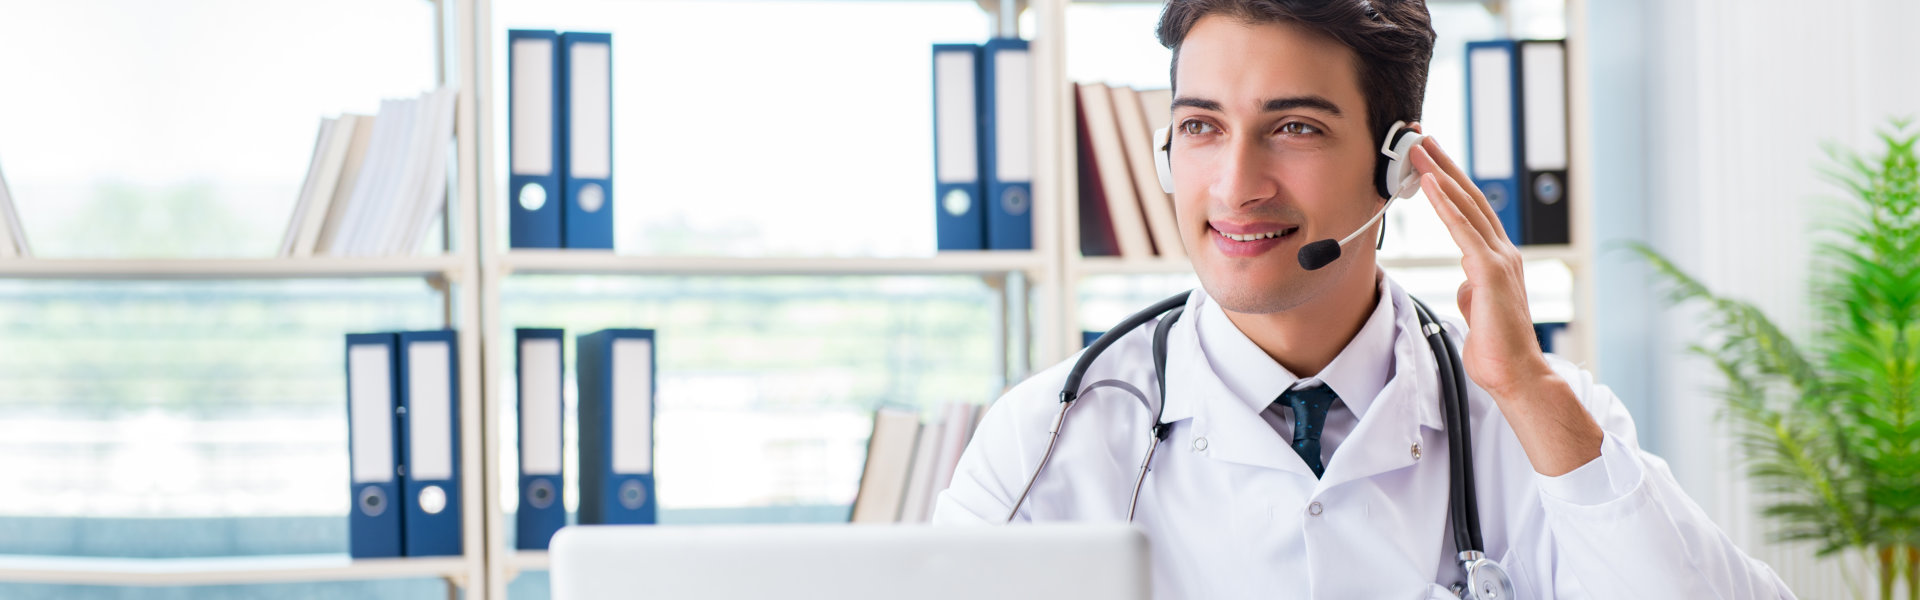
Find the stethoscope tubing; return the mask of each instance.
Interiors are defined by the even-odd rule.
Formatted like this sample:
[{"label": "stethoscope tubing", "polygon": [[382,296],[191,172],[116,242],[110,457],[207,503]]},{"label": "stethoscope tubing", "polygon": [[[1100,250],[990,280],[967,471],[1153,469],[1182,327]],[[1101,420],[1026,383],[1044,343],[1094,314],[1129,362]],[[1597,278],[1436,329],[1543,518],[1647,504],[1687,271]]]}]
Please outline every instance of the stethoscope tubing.
[{"label": "stethoscope tubing", "polygon": [[[1449,447],[1449,519],[1460,564],[1471,572],[1474,561],[1483,561],[1484,541],[1481,534],[1470,440],[1470,416],[1466,402],[1466,377],[1459,352],[1444,326],[1420,300],[1411,297],[1422,331],[1435,357],[1442,411]],[[1080,393],[1079,387],[1087,370],[1104,351],[1122,337],[1155,318],[1161,318],[1154,331],[1153,357],[1160,402],[1151,408],[1154,425],[1149,429],[1148,449],[1142,461],[1129,501],[1127,521],[1134,521],[1143,484],[1159,445],[1170,433],[1169,424],[1162,422],[1167,394],[1166,369],[1167,337],[1192,292],[1179,293],[1133,314],[1095,340],[1075,362],[1060,393],[1061,410],[1054,419],[1042,458],[1005,518],[1010,523],[1029,496],[1041,473],[1047,468],[1070,411]]]},{"label": "stethoscope tubing", "polygon": [[[1425,336],[1436,359],[1436,369],[1443,398],[1441,404],[1451,449],[1448,453],[1450,475],[1455,485],[1449,485],[1449,505],[1463,510],[1449,510],[1457,549],[1483,550],[1471,460],[1470,421],[1465,403],[1458,400],[1465,397],[1464,373],[1457,350],[1444,327],[1416,297],[1413,303]],[[1158,445],[1168,432],[1165,423],[1161,423],[1167,394],[1165,376],[1165,337],[1190,296],[1190,291],[1177,294],[1135,313],[1096,339],[1080,357],[1069,372],[1068,385],[1060,393],[1061,411],[1057,414],[1049,433],[1049,441],[1040,463],[1005,519],[1010,522],[1028,497],[1039,475],[1047,467],[1065,424],[1067,415],[1078,398],[1078,385],[1093,362],[1109,347],[1124,335],[1156,318],[1161,319],[1154,333],[1155,365],[1161,400],[1154,409],[1154,426],[1150,432],[1149,447],[1131,496],[1127,519],[1131,521],[1137,508],[1138,497]]]}]

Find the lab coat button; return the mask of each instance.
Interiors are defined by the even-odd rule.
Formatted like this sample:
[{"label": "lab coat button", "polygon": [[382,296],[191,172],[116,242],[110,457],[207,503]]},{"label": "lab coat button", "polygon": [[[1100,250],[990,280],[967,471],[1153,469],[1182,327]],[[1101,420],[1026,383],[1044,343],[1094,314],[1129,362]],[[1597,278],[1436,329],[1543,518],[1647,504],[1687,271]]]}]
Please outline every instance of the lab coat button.
[{"label": "lab coat button", "polygon": [[1207,441],[1204,437],[1196,437],[1193,442],[1192,447],[1194,451],[1198,452],[1206,450],[1208,446]]},{"label": "lab coat button", "polygon": [[1414,443],[1411,447],[1411,457],[1415,460],[1419,460],[1421,457],[1421,448],[1419,443]]},{"label": "lab coat button", "polygon": [[1308,508],[1309,514],[1316,517],[1321,515],[1323,511],[1322,503],[1318,502],[1312,502]]}]

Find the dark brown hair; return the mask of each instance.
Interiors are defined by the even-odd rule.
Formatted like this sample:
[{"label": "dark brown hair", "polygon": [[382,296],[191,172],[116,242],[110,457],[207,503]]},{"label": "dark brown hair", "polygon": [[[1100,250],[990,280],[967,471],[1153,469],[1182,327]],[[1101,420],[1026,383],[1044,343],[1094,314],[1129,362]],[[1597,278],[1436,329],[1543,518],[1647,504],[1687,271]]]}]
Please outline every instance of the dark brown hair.
[{"label": "dark brown hair", "polygon": [[1159,41],[1174,52],[1169,81],[1175,83],[1180,47],[1189,31],[1203,17],[1217,14],[1250,23],[1291,22],[1326,35],[1356,52],[1359,86],[1366,103],[1367,124],[1374,140],[1380,140],[1395,120],[1415,121],[1419,120],[1435,35],[1424,0],[1170,0],[1163,11],[1157,32]]}]

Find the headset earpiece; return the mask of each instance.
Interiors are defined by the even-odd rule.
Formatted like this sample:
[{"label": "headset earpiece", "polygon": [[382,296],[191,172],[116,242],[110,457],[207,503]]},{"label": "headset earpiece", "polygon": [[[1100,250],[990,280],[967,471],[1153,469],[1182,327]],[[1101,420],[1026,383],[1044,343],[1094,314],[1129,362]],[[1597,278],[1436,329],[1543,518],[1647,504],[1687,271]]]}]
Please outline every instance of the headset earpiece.
[{"label": "headset earpiece", "polygon": [[1170,127],[1163,127],[1156,131],[1153,143],[1156,169],[1161,186],[1166,194],[1173,194],[1175,190],[1174,180],[1171,172],[1169,155],[1170,149]]},{"label": "headset earpiece", "polygon": [[1422,143],[1427,135],[1407,127],[1405,121],[1396,121],[1390,128],[1383,140],[1377,160],[1376,183],[1377,191],[1383,199],[1409,199],[1418,188],[1418,174],[1411,165],[1410,154],[1412,148]]}]

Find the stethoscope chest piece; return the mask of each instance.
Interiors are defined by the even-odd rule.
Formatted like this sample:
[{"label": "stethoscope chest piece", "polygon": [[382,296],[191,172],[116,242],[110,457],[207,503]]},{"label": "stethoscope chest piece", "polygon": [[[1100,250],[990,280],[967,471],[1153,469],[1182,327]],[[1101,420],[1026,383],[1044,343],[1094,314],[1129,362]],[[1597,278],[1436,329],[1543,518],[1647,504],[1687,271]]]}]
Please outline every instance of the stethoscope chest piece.
[{"label": "stethoscope chest piece", "polygon": [[1509,575],[1501,565],[1478,552],[1462,552],[1460,558],[1467,576],[1467,589],[1455,591],[1465,600],[1510,600],[1515,598],[1515,591]]}]

